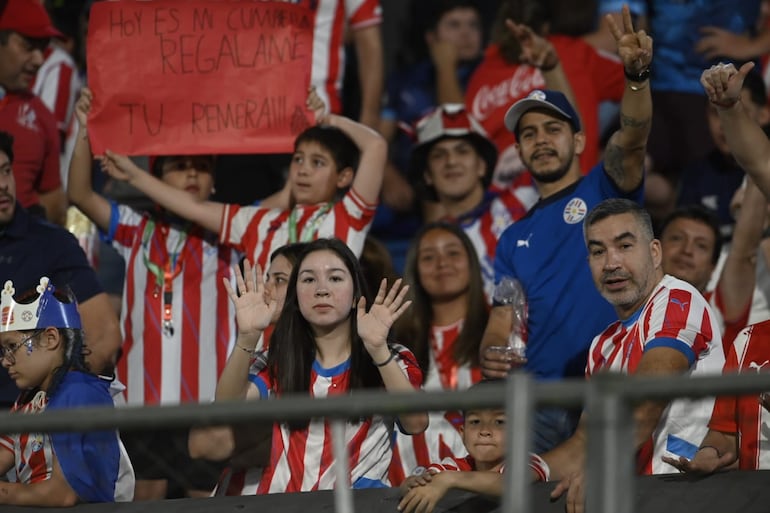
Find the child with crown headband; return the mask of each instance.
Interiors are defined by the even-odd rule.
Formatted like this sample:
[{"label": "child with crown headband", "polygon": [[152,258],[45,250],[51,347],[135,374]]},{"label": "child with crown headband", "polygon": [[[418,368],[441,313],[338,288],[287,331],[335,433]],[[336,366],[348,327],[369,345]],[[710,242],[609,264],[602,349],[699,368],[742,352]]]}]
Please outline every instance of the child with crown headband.
[{"label": "child with crown headband", "polygon": [[[87,350],[84,343],[80,317],[74,300],[54,287],[47,277],[42,277],[34,292],[18,302],[14,298],[15,290],[11,281],[6,281],[0,295],[0,361],[22,392],[13,408],[15,412],[30,413],[67,408],[113,405],[107,381],[91,373],[85,361]],[[129,501],[133,498],[134,478],[133,470],[116,431],[101,431],[80,433],[21,433],[0,435],[0,473],[7,473],[15,468],[15,482],[0,483],[0,503],[33,506],[69,506],[79,502],[102,502]]]}]

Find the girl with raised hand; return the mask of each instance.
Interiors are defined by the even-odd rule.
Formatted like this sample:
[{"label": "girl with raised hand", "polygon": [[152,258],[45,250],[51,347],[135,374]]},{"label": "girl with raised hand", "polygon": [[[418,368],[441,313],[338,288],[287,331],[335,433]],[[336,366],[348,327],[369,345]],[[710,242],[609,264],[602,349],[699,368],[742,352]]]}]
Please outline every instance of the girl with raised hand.
[{"label": "girl with raised hand", "polygon": [[[292,272],[283,309],[271,338],[270,348],[265,358],[252,359],[251,354],[276,308],[276,301],[265,296],[259,265],[254,270],[247,262],[243,276],[237,273],[237,291],[230,289],[230,296],[235,306],[239,330],[236,348],[231,355],[218,384],[217,399],[258,398],[303,393],[316,397],[344,394],[356,389],[379,388],[396,392],[416,391],[422,381],[422,374],[411,352],[402,346],[388,342],[387,337],[393,324],[412,303],[404,299],[408,290],[398,279],[389,290],[384,279],[374,300],[368,302],[360,266],[352,251],[338,239],[319,239],[308,244]],[[329,489],[335,487],[334,460],[331,456],[329,423],[322,418],[298,423],[275,423],[270,461],[262,476],[257,493],[291,492]],[[391,456],[390,423],[379,415],[346,422],[345,430],[350,470],[349,484],[354,488],[388,487],[387,471]],[[428,425],[427,413],[401,414],[397,419],[400,429],[408,433],[421,433]]]}]

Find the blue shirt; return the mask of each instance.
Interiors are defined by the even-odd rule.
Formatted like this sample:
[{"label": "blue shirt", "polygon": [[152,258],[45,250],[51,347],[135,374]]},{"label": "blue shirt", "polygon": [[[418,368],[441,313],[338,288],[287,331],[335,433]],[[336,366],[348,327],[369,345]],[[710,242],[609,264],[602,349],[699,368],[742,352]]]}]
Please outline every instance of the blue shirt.
[{"label": "blue shirt", "polygon": [[[65,479],[83,502],[114,502],[120,469],[121,458],[117,430],[106,431],[70,432],[52,433],[51,438],[54,450]],[[109,392],[109,383],[93,375],[71,370],[66,374],[46,407],[48,411],[81,407],[113,407],[114,403]]]},{"label": "blue shirt", "polygon": [[[652,37],[654,38],[654,55],[652,65],[651,87],[657,91],[673,91],[703,95],[704,92],[699,80],[703,70],[719,62],[720,59],[708,60],[695,51],[695,45],[703,36],[699,29],[706,26],[715,26],[737,34],[754,35],[760,9],[761,0],[650,0],[646,1],[632,0],[629,4],[630,9],[636,14],[649,16]],[[617,0],[600,0],[600,13],[619,12],[624,2]]]},{"label": "blue shirt", "polygon": [[494,265],[496,283],[506,276],[517,278],[524,287],[528,303],[528,320],[527,363],[525,368],[539,378],[554,379],[571,376],[584,376],[587,353],[593,338],[618,318],[614,309],[599,293],[594,285],[587,259],[587,253],[583,233],[583,219],[590,210],[603,200],[615,197],[626,197],[640,203],[642,199],[642,185],[630,194],[623,194],[609,178],[601,161],[583,179],[536,204],[527,215],[506,229],[498,243]]},{"label": "blue shirt", "polygon": [[715,149],[705,158],[692,163],[686,167],[682,174],[680,194],[677,202],[679,206],[699,204],[715,212],[719,219],[721,236],[726,240],[731,239],[735,223],[730,210],[730,204],[735,193],[742,185],[745,173],[730,156],[724,155]]},{"label": "blue shirt", "polygon": [[[47,276],[54,285],[60,288],[66,286],[70,287],[79,304],[102,292],[102,288],[82,249],[73,235],[63,228],[32,216],[17,203],[13,219],[0,233],[0,287],[8,280],[12,280],[17,294],[33,290],[42,276]],[[0,404],[10,408],[18,395],[19,391],[8,376],[7,371],[3,368],[0,372]]]}]

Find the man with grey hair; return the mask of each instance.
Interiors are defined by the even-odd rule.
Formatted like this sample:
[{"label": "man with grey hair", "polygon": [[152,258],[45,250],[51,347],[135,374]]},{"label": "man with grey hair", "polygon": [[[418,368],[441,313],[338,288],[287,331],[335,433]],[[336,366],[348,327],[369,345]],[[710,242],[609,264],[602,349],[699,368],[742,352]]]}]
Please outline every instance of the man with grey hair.
[{"label": "man with grey hair", "polygon": [[[663,273],[661,244],[654,236],[649,214],[634,201],[617,198],[602,201],[586,216],[583,226],[589,266],[596,288],[615,309],[618,319],[593,339],[585,372],[588,378],[599,372],[611,372],[651,376],[720,374],[724,363],[720,332],[712,310],[701,294],[688,283]],[[672,473],[678,470],[664,461],[662,457],[693,458],[707,430],[707,425],[713,405],[713,398],[696,400],[646,401],[636,406],[633,414],[637,424],[634,449],[637,453],[637,470],[644,474]],[[534,475],[561,481],[552,494],[555,498],[568,490],[567,511],[581,511],[586,439],[585,422],[582,418],[576,433],[562,444],[542,455],[537,464],[541,472]]]}]

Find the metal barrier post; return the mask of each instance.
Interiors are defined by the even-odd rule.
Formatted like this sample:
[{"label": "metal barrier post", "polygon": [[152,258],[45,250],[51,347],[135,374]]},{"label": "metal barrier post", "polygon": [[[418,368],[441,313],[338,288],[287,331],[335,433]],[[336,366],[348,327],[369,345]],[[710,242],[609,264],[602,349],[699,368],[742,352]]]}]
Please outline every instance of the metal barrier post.
[{"label": "metal barrier post", "polygon": [[587,402],[587,410],[588,444],[585,487],[587,491],[586,510],[599,513],[632,513],[633,509],[635,470],[634,472],[634,424],[629,403],[619,390],[621,381],[628,378],[621,375],[608,375],[595,375],[589,380]]},{"label": "metal barrier post", "polygon": [[531,478],[529,468],[529,453],[532,444],[533,414],[533,387],[532,378],[526,373],[522,371],[515,371],[509,375],[506,383],[505,394],[505,401],[506,423],[508,427],[506,433],[506,470],[504,474],[503,513],[529,513],[531,509]]},{"label": "metal barrier post", "polygon": [[332,450],[335,460],[334,466],[335,478],[334,495],[335,513],[353,513],[353,496],[349,479],[349,470],[347,445],[345,439],[345,431],[346,421],[338,418],[335,418],[330,421],[332,438]]}]

